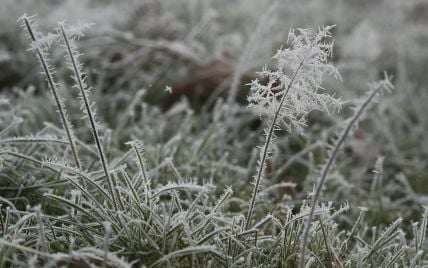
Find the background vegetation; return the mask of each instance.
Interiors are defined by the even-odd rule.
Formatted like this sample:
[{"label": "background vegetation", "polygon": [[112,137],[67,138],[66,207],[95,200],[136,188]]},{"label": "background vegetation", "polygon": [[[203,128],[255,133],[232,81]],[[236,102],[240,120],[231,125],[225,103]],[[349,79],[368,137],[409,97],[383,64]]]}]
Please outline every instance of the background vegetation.
[{"label": "background vegetation", "polygon": [[[326,0],[284,1],[120,1],[24,1],[0,0],[0,110],[0,267],[55,266],[88,267],[168,266],[179,267],[261,267],[265,266],[292,267],[302,264],[308,267],[424,267],[428,265],[425,240],[428,188],[426,184],[428,145],[427,141],[428,121],[426,116],[428,45],[428,3],[424,1],[346,1]],[[316,33],[320,25],[333,25],[333,57],[328,61],[338,68],[341,79],[325,77],[322,86],[344,102],[341,108],[330,113],[311,111],[303,135],[281,123],[272,144],[250,226],[245,225],[253,188],[253,181],[269,117],[261,116],[247,107],[251,81],[264,66],[274,70],[276,61],[270,59],[280,47],[289,48],[287,41],[290,28],[307,28]],[[63,98],[81,164],[78,168],[48,83],[34,51],[28,51],[30,40],[16,19],[26,13],[37,13],[38,31],[55,33],[60,20],[70,25],[95,22],[76,43],[83,74],[77,76],[64,57],[69,53],[61,36],[47,48],[48,37],[40,44],[49,59],[58,92]],[[376,98],[339,150],[335,163],[329,171],[313,217],[304,263],[298,261],[302,251],[301,238],[312,200],[312,193],[337,135],[347,124],[359,102],[369,89],[368,83],[382,79],[384,71],[393,76],[394,91]],[[78,77],[86,79],[89,99],[97,103],[88,109],[96,114],[96,125],[90,125],[80,108],[79,90],[73,86]],[[108,166],[106,175],[93,134],[95,127]],[[71,37],[77,37],[75,29],[67,28]],[[229,100],[236,92],[238,104]]]}]

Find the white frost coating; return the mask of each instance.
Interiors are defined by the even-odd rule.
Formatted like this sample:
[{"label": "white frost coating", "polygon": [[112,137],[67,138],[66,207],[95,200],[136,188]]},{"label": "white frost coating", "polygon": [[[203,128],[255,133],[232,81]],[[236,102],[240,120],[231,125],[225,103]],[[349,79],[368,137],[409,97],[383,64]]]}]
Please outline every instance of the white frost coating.
[{"label": "white frost coating", "polygon": [[[330,31],[334,26],[327,26],[320,29],[318,33],[314,34],[305,29],[291,30],[288,37],[288,44],[286,48],[279,49],[273,58],[277,62],[275,70],[268,70],[266,66],[259,74],[264,81],[256,80],[252,81],[251,86],[251,94],[248,98],[249,106],[255,110],[260,114],[266,114],[272,118],[278,111],[278,122],[283,121],[287,129],[296,131],[302,135],[306,122],[306,115],[313,110],[319,110],[328,111],[332,108],[335,109],[341,107],[341,101],[330,94],[325,93],[321,85],[324,75],[329,75],[334,77],[340,79],[339,71],[327,60],[332,56],[333,44]],[[285,99],[282,102],[283,95],[287,95]]]}]

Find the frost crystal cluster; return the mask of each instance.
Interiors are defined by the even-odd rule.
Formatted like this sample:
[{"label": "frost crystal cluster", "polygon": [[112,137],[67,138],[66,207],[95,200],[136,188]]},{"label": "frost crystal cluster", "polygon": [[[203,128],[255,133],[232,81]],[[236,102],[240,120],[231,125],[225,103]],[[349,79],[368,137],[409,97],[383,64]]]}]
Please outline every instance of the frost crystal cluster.
[{"label": "frost crystal cluster", "polygon": [[281,121],[288,130],[292,129],[303,135],[307,114],[313,110],[328,110],[328,106],[339,107],[341,102],[330,95],[320,92],[322,89],[321,84],[324,74],[333,75],[339,79],[338,71],[332,64],[328,63],[328,58],[332,55],[333,43],[330,32],[332,26],[320,28],[317,34],[311,34],[309,30],[299,29],[299,35],[292,30],[289,34],[288,39],[289,48],[280,49],[274,57],[277,62],[277,69],[273,71],[265,69],[260,74],[264,81],[254,80],[251,84],[252,94],[248,97],[249,105],[261,114],[267,114],[269,118],[268,124],[265,130],[265,142],[260,151],[256,174],[253,181],[254,186],[245,225],[246,229],[250,226],[250,222],[253,214],[257,195],[262,183],[267,160],[270,156],[271,143],[275,136],[275,130],[279,129]]},{"label": "frost crystal cluster", "polygon": [[287,129],[296,131],[302,135],[305,126],[307,114],[313,110],[327,110],[340,107],[341,101],[333,96],[325,93],[321,85],[324,75],[333,76],[340,79],[337,68],[327,61],[332,56],[333,46],[333,42],[330,30],[335,26],[327,26],[319,29],[318,33],[314,34],[305,29],[291,30],[288,36],[287,47],[279,50],[274,57],[277,63],[275,70],[269,70],[265,67],[259,74],[261,79],[252,80],[251,87],[251,93],[248,99],[250,107],[255,109],[260,115],[265,114],[273,118],[276,125],[282,121]]}]

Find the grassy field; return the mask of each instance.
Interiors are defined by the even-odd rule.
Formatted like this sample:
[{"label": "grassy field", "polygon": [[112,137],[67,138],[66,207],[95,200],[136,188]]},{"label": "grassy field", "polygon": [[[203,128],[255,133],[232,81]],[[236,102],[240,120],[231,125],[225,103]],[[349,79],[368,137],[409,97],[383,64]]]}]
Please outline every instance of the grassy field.
[{"label": "grassy field", "polygon": [[327,0],[286,1],[227,0],[97,1],[26,1],[0,0],[0,220],[0,267],[428,267],[428,244],[425,240],[428,220],[428,141],[427,94],[428,40],[428,2],[420,0],[351,1]]}]

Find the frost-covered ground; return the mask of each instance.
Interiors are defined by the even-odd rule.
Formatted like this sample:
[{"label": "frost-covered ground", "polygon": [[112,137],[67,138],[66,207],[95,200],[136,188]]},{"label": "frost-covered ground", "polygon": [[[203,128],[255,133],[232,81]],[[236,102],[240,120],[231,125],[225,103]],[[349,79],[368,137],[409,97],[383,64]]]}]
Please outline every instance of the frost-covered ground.
[{"label": "frost-covered ground", "polygon": [[427,267],[428,169],[427,69],[428,65],[428,2],[421,0],[393,0],[215,1],[204,0],[120,1],[30,1],[0,0],[0,263],[0,267],[306,267]]}]

